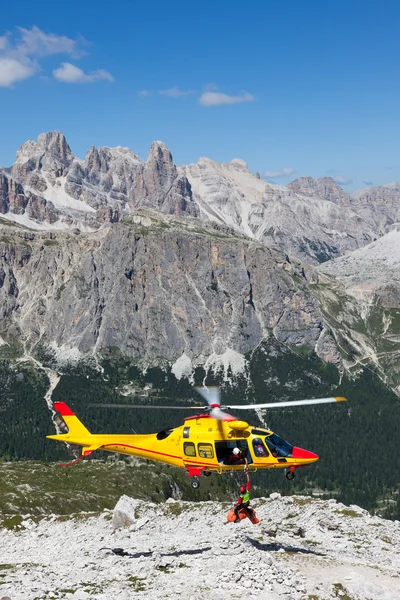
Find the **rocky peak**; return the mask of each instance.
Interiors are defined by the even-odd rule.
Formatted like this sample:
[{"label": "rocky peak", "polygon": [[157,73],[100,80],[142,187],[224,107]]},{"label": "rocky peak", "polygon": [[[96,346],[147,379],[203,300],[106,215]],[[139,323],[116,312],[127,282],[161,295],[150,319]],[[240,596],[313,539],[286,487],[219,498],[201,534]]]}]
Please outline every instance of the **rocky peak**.
[{"label": "rocky peak", "polygon": [[[37,142],[30,140],[21,146],[16,155],[16,162],[12,168],[12,174],[15,179],[21,183],[26,184],[38,191],[42,192],[47,188],[46,179],[53,184],[56,178],[63,176],[66,172],[74,159],[74,156],[64,136],[61,132],[56,131],[39,134]],[[29,175],[35,171],[34,179]],[[41,171],[44,176],[38,176]]]},{"label": "rocky peak", "polygon": [[152,144],[150,148],[143,173],[143,183],[145,188],[146,194],[152,198],[156,199],[156,205],[161,206],[161,204],[177,176],[177,169],[173,162],[172,155],[164,143],[156,141]]},{"label": "rocky peak", "polygon": [[313,197],[315,196],[334,203],[337,204],[350,204],[350,197],[336,182],[332,177],[323,177],[316,179],[308,176],[298,178],[292,181],[287,187],[289,189],[293,192],[304,196]]},{"label": "rocky peak", "polygon": [[363,203],[372,203],[383,204],[400,203],[400,184],[396,182],[392,183],[380,186],[375,186],[362,189],[357,191],[352,194],[352,198],[358,202]]},{"label": "rocky peak", "polygon": [[236,158],[225,164],[233,168],[237,171],[242,172],[251,173],[249,168],[247,164],[244,160],[237,158]]},{"label": "rocky peak", "polygon": [[29,140],[21,146],[16,155],[16,163],[23,164],[32,159],[40,160],[44,157],[51,157],[68,166],[72,161],[74,156],[68,144],[64,135],[61,132],[55,131],[39,134],[37,142]]},{"label": "rocky peak", "polygon": [[175,166],[173,163],[173,159],[171,153],[164,143],[159,141],[154,141],[151,146],[147,158],[146,163],[151,165],[155,163],[159,166],[163,165],[168,166],[172,166],[175,170]]}]

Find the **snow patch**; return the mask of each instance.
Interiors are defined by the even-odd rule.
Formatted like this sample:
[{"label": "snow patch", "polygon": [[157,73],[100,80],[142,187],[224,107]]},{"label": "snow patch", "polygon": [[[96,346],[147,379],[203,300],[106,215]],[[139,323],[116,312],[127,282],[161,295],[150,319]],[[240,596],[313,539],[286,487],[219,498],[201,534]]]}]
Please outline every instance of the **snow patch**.
[{"label": "snow patch", "polygon": [[41,195],[48,201],[52,202],[56,207],[69,208],[75,210],[95,213],[96,209],[82,201],[72,198],[65,190],[66,177],[59,177],[55,185],[51,185],[46,178],[47,189]]},{"label": "snow patch", "polygon": [[207,371],[210,370],[215,373],[223,369],[224,375],[224,381],[229,381],[229,371],[234,376],[244,372],[246,365],[246,359],[243,355],[229,348],[220,354],[214,352],[208,357],[203,368]]},{"label": "snow patch", "polygon": [[177,360],[172,366],[171,371],[179,381],[183,377],[190,378],[193,371],[193,367],[191,359],[184,352]]}]

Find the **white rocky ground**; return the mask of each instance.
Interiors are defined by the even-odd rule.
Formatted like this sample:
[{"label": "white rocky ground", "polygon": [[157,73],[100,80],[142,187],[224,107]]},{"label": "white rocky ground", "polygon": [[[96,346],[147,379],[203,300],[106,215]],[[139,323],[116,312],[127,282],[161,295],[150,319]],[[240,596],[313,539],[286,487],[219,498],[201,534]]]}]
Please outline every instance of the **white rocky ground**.
[{"label": "white rocky ground", "polygon": [[[98,515],[81,515],[72,519],[52,516],[36,523],[27,517],[19,531],[0,529],[0,599],[25,600],[56,598],[72,599],[127,600],[133,597],[150,599],[167,598],[173,599],[218,600],[243,597],[270,600],[318,600],[336,598],[347,600],[400,600],[400,523],[380,519],[355,506],[349,508],[334,501],[320,501],[303,497],[282,497],[273,493],[269,499],[258,499],[253,503],[262,522],[254,527],[249,521],[235,525],[226,521],[227,505],[212,502],[193,503],[170,500],[162,505],[149,504],[145,506],[138,501],[122,496],[112,516],[108,510]],[[122,548],[127,554],[117,555],[107,548]]]}]

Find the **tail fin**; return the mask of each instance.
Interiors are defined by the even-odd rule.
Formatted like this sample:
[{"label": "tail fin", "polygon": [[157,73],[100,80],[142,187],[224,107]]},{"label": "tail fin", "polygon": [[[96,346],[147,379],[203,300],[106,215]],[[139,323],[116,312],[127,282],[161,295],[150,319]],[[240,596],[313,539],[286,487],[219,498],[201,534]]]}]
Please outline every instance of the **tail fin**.
[{"label": "tail fin", "polygon": [[76,416],[68,406],[63,402],[54,402],[54,410],[60,414],[68,429],[69,437],[74,438],[79,438],[88,436],[91,434],[88,430]]}]

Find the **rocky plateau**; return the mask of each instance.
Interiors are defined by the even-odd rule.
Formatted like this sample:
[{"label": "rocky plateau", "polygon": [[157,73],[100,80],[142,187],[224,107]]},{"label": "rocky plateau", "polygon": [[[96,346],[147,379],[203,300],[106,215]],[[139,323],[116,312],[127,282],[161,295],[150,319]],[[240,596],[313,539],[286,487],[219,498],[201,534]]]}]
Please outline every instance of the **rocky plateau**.
[{"label": "rocky plateau", "polygon": [[99,514],[81,513],[70,517],[50,515],[39,520],[26,515],[17,529],[0,529],[0,560],[1,594],[11,600],[26,600],[59,598],[65,600],[123,600],[134,597],[151,599],[168,598],[174,600],[181,597],[198,600],[248,597],[269,600],[329,600],[339,598],[346,600],[397,600],[400,596],[400,524],[373,517],[357,506],[348,507],[333,500],[324,501],[302,496],[282,497],[276,493],[267,498],[257,498],[253,503],[261,522],[257,526],[243,521],[239,524],[228,523],[225,518],[230,505],[216,502],[191,503],[171,498],[161,505],[149,503],[122,496],[113,511],[106,510]]}]

